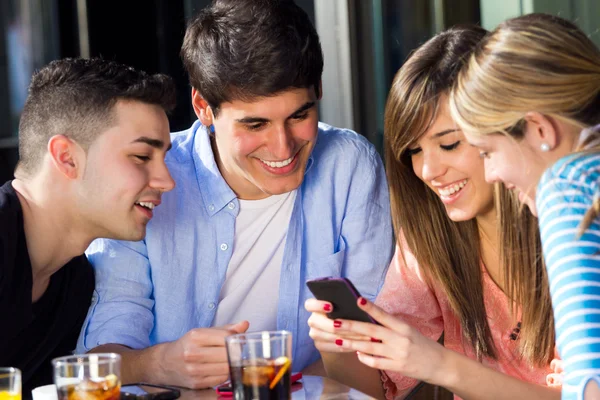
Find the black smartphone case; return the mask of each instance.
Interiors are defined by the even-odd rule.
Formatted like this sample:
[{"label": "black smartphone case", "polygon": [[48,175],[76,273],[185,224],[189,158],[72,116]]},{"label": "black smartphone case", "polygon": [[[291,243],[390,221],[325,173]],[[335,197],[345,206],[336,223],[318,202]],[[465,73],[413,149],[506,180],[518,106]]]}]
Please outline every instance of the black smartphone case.
[{"label": "black smartphone case", "polygon": [[129,386],[144,386],[156,388],[164,389],[164,391],[155,393],[147,393],[142,395],[138,395],[131,393],[129,393],[124,390],[121,391],[120,396],[120,400],[172,400],[176,399],[180,397],[180,392],[177,388],[169,386],[163,385],[156,385],[142,382],[123,385],[124,387]]},{"label": "black smartphone case", "polygon": [[357,300],[360,294],[351,282],[345,278],[339,278],[329,277],[314,280],[310,280],[306,282],[309,289],[318,300],[327,301],[333,304],[333,310],[327,314],[330,319],[343,319],[359,321],[363,322],[376,323],[369,315],[358,307]]}]

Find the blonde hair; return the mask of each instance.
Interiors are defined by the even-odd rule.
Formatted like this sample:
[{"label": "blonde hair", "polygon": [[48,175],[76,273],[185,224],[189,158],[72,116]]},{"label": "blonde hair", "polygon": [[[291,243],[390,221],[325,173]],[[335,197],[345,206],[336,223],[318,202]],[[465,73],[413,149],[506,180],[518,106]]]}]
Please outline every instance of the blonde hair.
[{"label": "blonde hair", "polygon": [[[463,62],[487,32],[480,27],[456,27],[448,30],[434,37],[414,52],[396,75],[389,94],[385,112],[384,145],[386,168],[390,190],[393,222],[397,237],[404,236],[409,249],[414,254],[430,285],[435,281],[442,287],[457,318],[461,323],[463,337],[472,347],[479,360],[482,356],[497,358],[484,304],[481,265],[480,237],[476,220],[455,222],[450,219],[440,199],[415,174],[407,151],[430,127],[438,112],[440,97],[449,91]],[[499,243],[509,243],[511,251],[501,251],[501,261],[504,268],[507,293],[512,311],[521,306],[523,316],[519,344],[522,355],[533,364],[547,365],[554,355],[554,327],[549,292],[545,278],[545,269],[540,256],[539,235],[535,218],[528,213],[523,219],[519,217],[518,201],[502,185],[496,188],[495,204],[498,215]]]},{"label": "blonde hair", "polygon": [[600,123],[600,52],[593,42],[572,23],[559,17],[543,14],[530,14],[505,21],[483,40],[460,73],[450,96],[450,108],[453,119],[464,130],[476,136],[504,132],[518,139],[523,136],[524,117],[527,112],[536,111],[551,117],[568,122],[582,128]]},{"label": "blonde hair", "polygon": [[[600,50],[576,25],[562,18],[545,14],[531,14],[507,20],[499,25],[478,47],[460,73],[450,96],[450,111],[455,122],[464,130],[475,135],[505,133],[519,140],[523,137],[525,122],[524,117],[527,112],[535,111],[583,129],[600,123]],[[587,213],[580,227],[580,235],[600,213],[600,199],[597,199]],[[600,146],[596,145],[586,148],[586,152],[600,152]],[[594,137],[600,136],[600,132],[595,132]],[[585,144],[576,150],[583,150]]]}]

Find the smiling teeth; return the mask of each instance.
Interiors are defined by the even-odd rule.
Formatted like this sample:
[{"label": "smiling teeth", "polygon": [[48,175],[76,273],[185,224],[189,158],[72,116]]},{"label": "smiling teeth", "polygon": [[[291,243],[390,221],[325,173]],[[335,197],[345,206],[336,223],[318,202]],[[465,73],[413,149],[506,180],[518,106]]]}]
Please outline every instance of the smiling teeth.
[{"label": "smiling teeth", "polygon": [[467,179],[455,184],[442,189],[442,188],[438,189],[440,195],[446,197],[448,197],[454,194],[459,191],[466,185],[467,181]]},{"label": "smiling teeth", "polygon": [[153,203],[149,202],[138,202],[135,204],[138,204],[151,210],[153,210],[155,206]]},{"label": "smiling teeth", "polygon": [[283,161],[275,161],[277,162],[268,161],[260,159],[260,161],[264,163],[266,165],[273,168],[280,168],[284,167],[288,165],[293,161],[294,157],[293,156],[288,159]]}]

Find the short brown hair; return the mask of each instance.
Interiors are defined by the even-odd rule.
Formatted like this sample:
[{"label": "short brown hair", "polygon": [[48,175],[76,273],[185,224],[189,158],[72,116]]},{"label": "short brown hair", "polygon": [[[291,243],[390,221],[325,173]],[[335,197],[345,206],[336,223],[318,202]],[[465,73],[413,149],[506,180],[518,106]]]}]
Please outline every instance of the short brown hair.
[{"label": "short brown hair", "polygon": [[19,132],[19,161],[16,172],[30,175],[36,172],[45,153],[48,140],[54,135],[66,135],[86,149],[94,141],[96,137],[114,122],[113,108],[118,100],[133,100],[161,106],[167,113],[175,107],[176,99],[175,87],[171,78],[162,74],[151,75],[122,64],[97,58],[89,59],[67,58],[52,62],[34,74],[29,87],[29,93],[20,119]]},{"label": "short brown hair", "polygon": [[313,86],[318,96],[323,68],[323,57],[318,35],[306,13],[290,0],[218,0],[213,2],[212,6],[202,10],[188,26],[181,51],[181,55],[191,83],[217,114],[221,103],[236,100],[249,100],[253,98],[271,96],[290,88],[307,88]]}]

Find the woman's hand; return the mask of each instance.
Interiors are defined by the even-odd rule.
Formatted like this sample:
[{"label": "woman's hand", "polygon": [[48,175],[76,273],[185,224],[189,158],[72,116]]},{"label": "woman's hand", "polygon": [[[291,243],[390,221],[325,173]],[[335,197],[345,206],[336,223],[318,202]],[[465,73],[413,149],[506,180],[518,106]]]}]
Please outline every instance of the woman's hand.
[{"label": "woman's hand", "polygon": [[[332,312],[333,308],[331,303],[310,298],[305,303],[305,309],[313,314],[308,318],[308,324],[310,327],[309,335],[314,340],[316,348],[321,352],[333,352],[337,353],[344,352],[352,352],[353,350],[341,347],[335,344],[336,339],[339,339],[339,329],[335,327],[341,321],[335,321],[327,317],[327,313]],[[360,335],[354,335],[346,332],[344,338],[348,340],[352,339],[361,340],[369,340],[369,337],[365,337]]]},{"label": "woman's hand", "polygon": [[[358,306],[382,325],[345,320],[341,320],[339,326],[335,328],[336,335],[323,337],[323,340],[331,340],[343,351],[357,351],[359,360],[366,365],[381,370],[396,371],[405,376],[443,386],[446,373],[445,362],[445,355],[449,351],[435,341],[424,336],[416,329],[387,313],[364,298],[358,298]],[[350,338],[363,336],[363,341]]]},{"label": "woman's hand", "polygon": [[562,383],[564,374],[563,365],[563,360],[556,358],[551,361],[550,367],[553,371],[553,373],[548,374],[546,378],[546,382],[549,387],[560,388],[562,387]]}]

